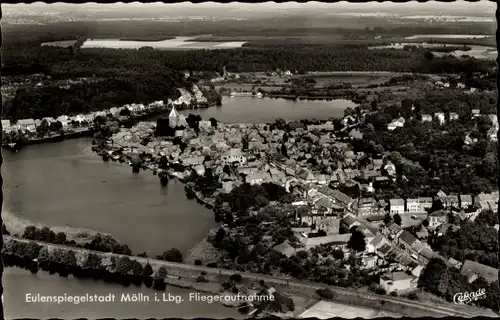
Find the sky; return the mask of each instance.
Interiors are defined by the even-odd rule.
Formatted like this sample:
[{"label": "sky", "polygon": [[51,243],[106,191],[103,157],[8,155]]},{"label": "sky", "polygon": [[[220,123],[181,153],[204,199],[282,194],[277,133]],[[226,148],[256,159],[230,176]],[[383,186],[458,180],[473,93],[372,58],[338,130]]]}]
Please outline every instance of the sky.
[{"label": "sky", "polygon": [[447,3],[432,1],[421,3],[414,1],[403,3],[396,3],[388,1],[384,2],[351,3],[344,1],[333,3],[310,2],[306,3],[289,2],[285,3],[266,2],[266,3],[253,4],[233,2],[229,4],[222,4],[214,2],[207,2],[200,4],[194,4],[189,2],[185,2],[173,4],[165,4],[160,2],[152,3],[145,3],[135,2],[126,4],[119,2],[112,4],[99,4],[94,2],[90,2],[86,4],[72,4],[62,3],[46,4],[42,2],[37,2],[30,4],[5,4],[1,6],[6,9],[20,9],[38,11],[36,10],[46,11],[50,9],[61,10],[77,7],[86,11],[90,9],[104,10],[108,9],[115,10],[124,10],[136,8],[151,9],[159,9],[163,8],[171,10],[180,9],[199,8],[215,9],[223,7],[227,10],[244,11],[242,10],[259,11],[304,9],[308,10],[323,9],[346,12],[361,12],[378,11],[400,13],[404,12],[409,14],[412,10],[437,11],[444,11],[451,15],[457,12],[464,13],[469,12],[476,15],[481,13],[490,14],[494,14],[496,7],[496,2],[483,0],[476,2],[468,2],[463,0],[459,0],[451,3]]}]

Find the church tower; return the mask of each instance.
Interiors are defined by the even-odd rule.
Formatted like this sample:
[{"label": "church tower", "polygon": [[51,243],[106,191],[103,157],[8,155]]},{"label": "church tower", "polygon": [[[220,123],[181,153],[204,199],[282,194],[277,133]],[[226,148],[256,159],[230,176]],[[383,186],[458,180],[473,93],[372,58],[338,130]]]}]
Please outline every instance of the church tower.
[{"label": "church tower", "polygon": [[173,104],[172,109],[169,115],[169,125],[171,128],[175,128],[178,124],[179,120],[179,114],[175,108],[175,107]]}]

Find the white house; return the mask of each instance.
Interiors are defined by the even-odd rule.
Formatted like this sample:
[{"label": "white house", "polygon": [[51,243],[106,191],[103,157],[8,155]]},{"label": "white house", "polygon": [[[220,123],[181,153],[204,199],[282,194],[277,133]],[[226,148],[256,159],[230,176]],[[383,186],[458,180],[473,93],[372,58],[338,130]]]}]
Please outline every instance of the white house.
[{"label": "white house", "polygon": [[380,277],[380,281],[379,283],[382,288],[388,293],[394,292],[401,293],[412,291],[417,288],[417,282],[418,278],[415,277],[404,272],[392,272],[394,273],[386,274]]},{"label": "white house", "polygon": [[231,149],[222,156],[222,162],[225,164],[232,164],[237,163],[240,165],[245,165],[247,161],[247,157],[242,153],[241,149],[237,148],[232,148],[234,149]]},{"label": "white house", "polygon": [[389,200],[390,206],[390,214],[392,215],[396,214],[400,214],[404,213],[405,209],[405,204],[403,199],[391,199]]},{"label": "white house", "polygon": [[391,162],[388,162],[384,167],[384,168],[389,176],[396,176],[396,169],[395,165]]},{"label": "white house", "polygon": [[435,228],[442,224],[447,222],[447,212],[444,210],[439,210],[429,214],[428,219],[429,223],[429,227],[434,228]]},{"label": "white house", "polygon": [[56,120],[60,122],[61,122],[61,123],[63,127],[63,128],[68,126],[69,117],[64,115],[63,116],[59,116]]},{"label": "white house", "polygon": [[420,210],[421,212],[425,212],[428,209],[432,207],[433,202],[433,198],[431,197],[419,197],[418,199],[420,206]]},{"label": "white house", "polygon": [[432,120],[432,116],[428,114],[422,114],[422,122],[431,122]]},{"label": "white house", "polygon": [[438,119],[438,121],[439,121],[441,125],[445,123],[445,114],[441,112],[434,114],[434,118]]},{"label": "white house", "polygon": [[32,119],[21,119],[17,121],[17,125],[19,126],[21,130],[23,130],[31,132],[35,132],[36,130],[35,121]]},{"label": "white house", "polygon": [[476,118],[480,116],[480,110],[478,109],[473,109],[472,108],[471,113],[472,118]]},{"label": "white house", "polygon": [[405,121],[406,120],[402,117],[401,117],[398,119],[393,121],[389,124],[388,125],[388,130],[392,130],[391,131],[397,128],[398,127],[404,127]]},{"label": "white house", "polygon": [[449,115],[450,122],[451,121],[456,120],[460,119],[459,118],[458,114],[454,112],[450,112]]},{"label": "white house", "polygon": [[407,199],[406,202],[406,211],[410,213],[421,212],[421,208],[420,204],[419,199]]},{"label": "white house", "polygon": [[461,195],[459,196],[460,204],[460,208],[467,208],[473,204],[473,199],[471,195]]},{"label": "white house", "polygon": [[10,132],[11,128],[11,121],[9,120],[1,120],[2,128],[3,132]]},{"label": "white house", "polygon": [[109,108],[109,113],[110,113],[114,116],[119,114],[120,110],[118,108],[114,107],[110,109]]},{"label": "white house", "polygon": [[250,173],[246,178],[246,181],[252,185],[256,184],[260,184],[264,183],[267,179],[269,175],[261,172]]}]

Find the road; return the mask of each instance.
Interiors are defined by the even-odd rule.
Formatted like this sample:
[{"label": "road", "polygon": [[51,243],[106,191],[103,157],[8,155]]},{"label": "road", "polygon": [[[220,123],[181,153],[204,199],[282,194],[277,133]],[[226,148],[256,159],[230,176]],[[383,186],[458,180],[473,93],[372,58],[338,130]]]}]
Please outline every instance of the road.
[{"label": "road", "polygon": [[[360,293],[352,289],[324,285],[312,282],[295,280],[288,277],[273,276],[215,268],[211,268],[203,266],[198,266],[133,256],[129,256],[129,258],[137,261],[144,265],[148,263],[154,267],[164,266],[165,268],[182,270],[197,273],[205,272],[212,275],[223,275],[228,276],[234,274],[241,274],[245,279],[258,281],[263,280],[268,283],[280,284],[289,287],[295,287],[299,289],[313,289],[330,288],[334,293],[351,296],[355,296],[358,299],[365,299],[392,302],[404,306],[421,310],[425,314],[430,312],[445,316],[450,316],[469,317],[480,316],[499,317],[490,311],[469,306],[455,305],[441,305],[425,302],[408,300],[400,297],[382,296],[370,293]],[[52,244],[36,241],[40,245],[50,248],[59,248],[67,250],[78,251],[87,250],[69,246]],[[124,256],[119,254],[107,253],[90,250],[87,251],[103,256],[107,256],[111,255],[118,258]],[[16,241],[27,243],[31,241],[8,236],[4,236],[5,241],[10,238]]]}]

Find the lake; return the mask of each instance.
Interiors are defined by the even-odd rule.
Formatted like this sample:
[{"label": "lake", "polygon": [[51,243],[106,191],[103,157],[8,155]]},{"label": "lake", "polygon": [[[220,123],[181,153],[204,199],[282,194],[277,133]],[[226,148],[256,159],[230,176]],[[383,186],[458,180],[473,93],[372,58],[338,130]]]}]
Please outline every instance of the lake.
[{"label": "lake", "polygon": [[[432,48],[439,48],[443,47],[443,44],[414,43],[395,43],[393,44],[389,45],[373,46],[368,49],[384,49],[391,48],[401,50],[406,46],[420,46],[428,49],[436,55],[434,56],[453,55],[459,57],[463,55],[468,55],[475,58],[480,59],[496,59],[498,54],[496,48],[489,47],[485,46],[473,45],[466,45],[472,49],[468,51],[460,50],[456,50],[448,53],[438,52],[433,52]],[[452,45],[446,46],[458,46],[460,45]]]},{"label": "lake", "polygon": [[[188,301],[191,290],[168,286],[164,293],[183,297],[185,301],[178,304],[165,302],[146,302],[142,303],[120,302],[121,293],[130,294],[142,293],[153,298],[155,291],[144,287],[137,287],[133,285],[126,287],[116,284],[105,283],[101,281],[76,279],[72,277],[64,278],[41,271],[36,274],[32,274],[28,271],[18,268],[6,268],[3,275],[4,297],[4,313],[6,319],[24,318],[43,319],[55,318],[66,319],[86,318],[90,319],[103,318],[114,318],[118,319],[133,318],[202,318],[244,318],[236,309],[225,307],[221,304],[195,301]],[[91,295],[95,294],[104,296],[110,294],[116,294],[116,302],[90,303],[82,303],[78,304],[70,303],[42,303],[26,302],[26,296],[29,292],[33,295],[39,294],[45,296],[64,296],[65,294],[74,296]],[[157,295],[161,297],[162,293],[160,291]]]},{"label": "lake", "polygon": [[344,110],[348,107],[354,108],[358,105],[349,100],[338,99],[330,101],[322,100],[292,100],[267,98],[239,97],[223,97],[223,103],[222,107],[187,110],[178,111],[186,115],[190,113],[199,114],[203,119],[207,120],[212,117],[221,122],[228,123],[237,123],[241,122],[250,123],[264,123],[273,122],[278,118],[282,118],[289,121],[294,121],[304,119],[309,119],[326,120],[332,117],[337,118],[343,116]]},{"label": "lake", "polygon": [[[174,247],[184,252],[205,237],[209,229],[217,226],[212,212],[194,201],[186,198],[183,184],[175,179],[170,180],[167,188],[162,188],[158,178],[147,170],[133,175],[130,166],[118,163],[106,162],[92,152],[90,138],[81,138],[55,143],[28,146],[18,153],[4,152],[4,163],[2,169],[4,181],[4,196],[3,217],[10,215],[49,226],[66,226],[91,229],[111,234],[123,243],[128,244],[134,253],[145,251],[152,256]],[[151,289],[119,286],[91,280],[66,279],[40,272],[36,276],[18,268],[6,268],[3,279],[6,318],[74,318],[83,317],[96,318],[105,316],[117,318],[176,317],[182,318],[191,317],[239,317],[238,312],[218,304],[194,303],[174,305],[152,305],[116,303],[64,305],[26,303],[24,298],[26,293],[39,293],[44,295],[83,294],[136,293],[140,292],[151,293]],[[213,117],[225,122],[272,122],[279,117],[289,120],[298,120],[304,118],[325,118],[342,116],[346,106],[355,107],[354,103],[345,100],[327,101],[293,101],[281,99],[223,98],[223,107],[181,111],[185,113],[194,112],[206,119]],[[188,290],[168,287],[172,291],[187,296]]]},{"label": "lake", "polygon": [[22,218],[49,226],[68,226],[76,228],[87,228],[111,234],[123,243],[128,244],[133,252],[138,253],[145,251],[150,255],[155,255],[174,247],[185,252],[204,237],[210,229],[216,226],[213,213],[193,200],[187,200],[184,191],[184,185],[176,179],[171,179],[167,187],[162,189],[158,178],[149,171],[142,171],[138,174],[133,174],[130,165],[110,162],[106,163],[98,156],[91,151],[91,138],[81,138],[57,143],[28,146],[18,153],[4,152],[4,164],[2,170],[4,181],[4,215],[13,214]]},{"label": "lake", "polygon": [[142,47],[151,47],[160,50],[183,50],[206,49],[230,49],[242,47],[246,42],[238,41],[210,42],[204,42],[190,41],[197,37],[177,37],[173,39],[157,41],[136,41],[113,39],[87,39],[81,46],[82,49],[91,48],[100,48],[123,49],[138,49]]},{"label": "lake", "polygon": [[419,35],[408,36],[410,37],[405,37],[405,39],[409,39],[430,38],[437,38],[456,39],[480,39],[484,38],[493,37],[493,35],[478,35],[458,34],[417,34]]}]

